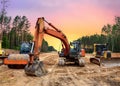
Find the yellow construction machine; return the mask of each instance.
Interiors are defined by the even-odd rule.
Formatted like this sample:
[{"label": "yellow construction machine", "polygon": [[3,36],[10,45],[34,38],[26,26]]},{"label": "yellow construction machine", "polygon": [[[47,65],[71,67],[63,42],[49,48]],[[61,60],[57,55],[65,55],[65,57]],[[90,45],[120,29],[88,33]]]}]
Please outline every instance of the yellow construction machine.
[{"label": "yellow construction machine", "polygon": [[4,56],[5,54],[5,52],[2,48],[2,41],[0,39],[0,56]]},{"label": "yellow construction machine", "polygon": [[2,49],[2,41],[0,39],[0,65],[2,65],[4,61],[3,60],[5,57],[6,59],[8,55],[6,54],[5,50]]},{"label": "yellow construction machine", "polygon": [[100,65],[101,65],[101,61],[107,59],[111,59],[111,52],[112,51],[108,50],[108,44],[94,44],[93,52],[93,56],[95,57],[90,58],[90,62]]},{"label": "yellow construction machine", "polygon": [[94,44],[94,48],[93,51],[94,49],[93,55],[94,56],[90,58],[90,62],[94,63],[100,66],[111,67],[116,66],[120,66],[120,57],[111,56],[113,55],[112,54],[110,50],[108,50],[108,44]]}]

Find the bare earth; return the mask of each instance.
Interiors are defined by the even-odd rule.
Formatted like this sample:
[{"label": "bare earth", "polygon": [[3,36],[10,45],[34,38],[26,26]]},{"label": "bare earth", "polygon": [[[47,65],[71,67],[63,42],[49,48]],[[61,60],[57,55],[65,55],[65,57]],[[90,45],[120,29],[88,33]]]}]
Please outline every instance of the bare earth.
[{"label": "bare earth", "polygon": [[39,77],[29,76],[25,75],[24,70],[22,69],[10,69],[5,65],[0,66],[0,86],[120,86],[120,67],[112,67],[108,68],[104,67],[100,67],[96,65],[89,62],[89,60],[90,54],[86,55],[87,56],[82,58],[84,58],[86,62],[86,66],[84,67],[80,67],[71,63],[64,66],[63,67],[59,66],[58,65],[58,54],[55,52],[51,52],[53,53],[43,53],[40,55],[41,59],[44,63],[45,67],[48,71],[48,72],[45,76]]}]

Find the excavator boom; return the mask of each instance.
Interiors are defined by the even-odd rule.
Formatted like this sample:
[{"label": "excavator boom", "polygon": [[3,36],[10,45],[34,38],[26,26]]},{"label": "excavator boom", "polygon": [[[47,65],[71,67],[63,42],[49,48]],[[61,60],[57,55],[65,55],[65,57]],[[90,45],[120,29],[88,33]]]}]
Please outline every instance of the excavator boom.
[{"label": "excavator boom", "polygon": [[64,54],[66,57],[69,53],[70,47],[67,39],[65,35],[61,32],[60,32],[47,28],[48,29],[44,29],[44,32],[49,35],[50,35],[59,39],[63,42],[65,49],[64,47],[65,51],[64,49]]}]

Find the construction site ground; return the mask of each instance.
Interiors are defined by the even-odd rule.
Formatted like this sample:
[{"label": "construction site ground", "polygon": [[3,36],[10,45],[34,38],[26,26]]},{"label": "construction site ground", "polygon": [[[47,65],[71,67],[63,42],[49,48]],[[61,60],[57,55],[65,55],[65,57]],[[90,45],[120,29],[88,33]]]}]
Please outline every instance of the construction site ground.
[{"label": "construction site ground", "polygon": [[[86,54],[86,56],[82,58],[84,58],[86,63],[85,67],[80,67],[76,65],[73,64],[75,63],[68,63],[64,66],[58,66],[58,58],[59,60],[58,53],[56,52],[53,52],[49,53],[41,53],[40,57],[41,59],[44,63],[44,65],[48,72],[46,75],[39,77],[31,76],[27,76],[24,71],[24,69],[10,69],[5,65],[1,65],[0,68],[0,86],[120,86],[120,66],[112,67],[101,67],[97,65],[93,64],[89,62],[89,58],[91,57],[91,54]],[[120,54],[113,54],[116,58],[116,56],[120,56]]]}]

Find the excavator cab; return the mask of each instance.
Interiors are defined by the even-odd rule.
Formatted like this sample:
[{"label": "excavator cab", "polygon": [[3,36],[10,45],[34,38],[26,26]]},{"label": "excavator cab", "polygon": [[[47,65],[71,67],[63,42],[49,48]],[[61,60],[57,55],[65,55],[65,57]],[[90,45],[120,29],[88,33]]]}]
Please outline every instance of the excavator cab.
[{"label": "excavator cab", "polygon": [[70,52],[70,57],[74,57],[73,58],[78,56],[80,53],[79,53],[81,49],[80,44],[80,42],[78,41],[73,41],[75,42],[70,42],[70,46],[71,48],[69,54]]}]

